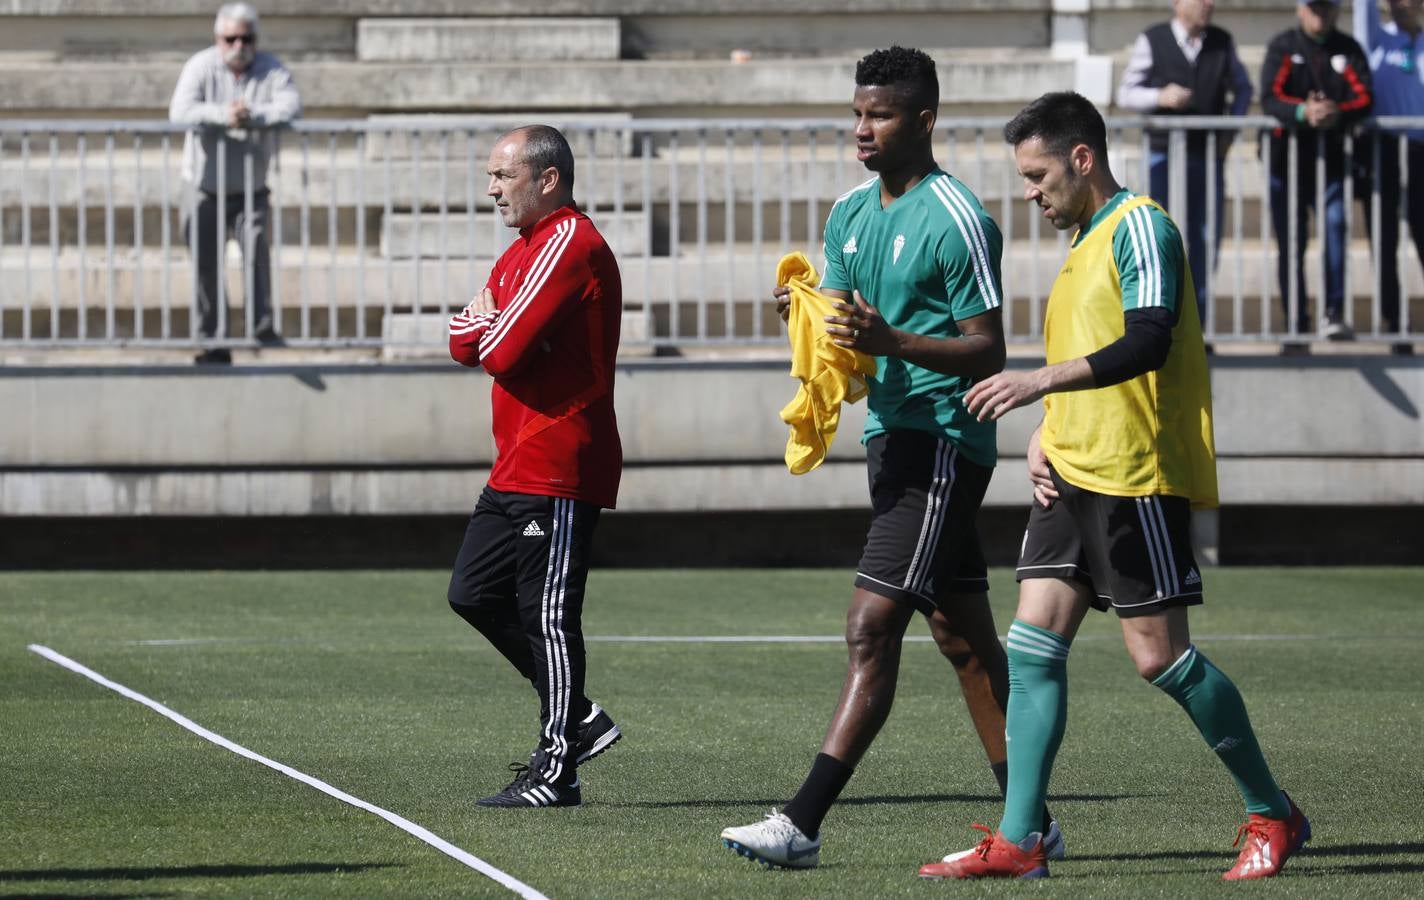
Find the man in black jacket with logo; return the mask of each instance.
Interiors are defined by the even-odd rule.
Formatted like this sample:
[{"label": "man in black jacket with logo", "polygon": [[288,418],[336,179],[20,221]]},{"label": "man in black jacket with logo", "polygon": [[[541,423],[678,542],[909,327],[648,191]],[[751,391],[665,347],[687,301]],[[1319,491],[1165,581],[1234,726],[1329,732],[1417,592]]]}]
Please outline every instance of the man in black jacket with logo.
[{"label": "man in black jacket with logo", "polygon": [[[1288,323],[1294,307],[1297,330],[1309,331],[1309,304],[1305,299],[1301,280],[1309,210],[1317,204],[1317,188],[1323,188],[1322,210],[1325,217],[1324,280],[1326,322],[1322,333],[1329,339],[1346,340],[1354,336],[1344,318],[1346,246],[1344,188],[1346,174],[1345,138],[1370,112],[1373,101],[1368,61],[1358,42],[1335,28],[1340,9],[1335,0],[1313,0],[1297,4],[1299,26],[1280,33],[1269,43],[1262,71],[1262,103],[1265,112],[1282,122],[1270,136],[1270,195],[1272,219],[1278,246],[1278,278]],[[1298,147],[1294,183],[1290,180],[1289,151],[1293,136]],[[1290,241],[1290,190],[1296,197],[1295,242]],[[1324,154],[1325,176],[1323,185],[1317,185],[1316,162]],[[1297,274],[1296,291],[1292,297],[1290,272],[1292,263]]]},{"label": "man in black jacket with logo", "polygon": [[[1229,32],[1210,24],[1214,0],[1173,0],[1173,19],[1148,28],[1138,36],[1118,87],[1117,104],[1125,109],[1156,115],[1244,115],[1252,99],[1252,86]],[[1222,235],[1225,156],[1236,133],[1228,131],[1217,132],[1215,173],[1209,178],[1207,130],[1187,131],[1185,216],[1174,210],[1185,236],[1200,320],[1207,328],[1209,291],[1208,246],[1208,197],[1214,225],[1211,241],[1213,260]],[[1149,194],[1163,206],[1169,205],[1169,132],[1160,130],[1150,131]]]}]

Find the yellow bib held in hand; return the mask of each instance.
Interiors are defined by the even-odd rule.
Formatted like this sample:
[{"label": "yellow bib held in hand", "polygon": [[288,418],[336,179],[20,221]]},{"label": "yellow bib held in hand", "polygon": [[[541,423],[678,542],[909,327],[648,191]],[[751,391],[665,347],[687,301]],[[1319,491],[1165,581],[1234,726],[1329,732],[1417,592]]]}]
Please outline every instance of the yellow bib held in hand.
[{"label": "yellow bib held in hand", "polygon": [[795,398],[781,410],[780,417],[791,427],[784,460],[793,475],[804,474],[819,466],[825,459],[838,427],[842,402],[857,402],[867,394],[866,378],[876,373],[877,359],[869,355],[837,345],[826,331],[825,316],[836,314],[831,300],[816,289],[820,277],[804,253],[794,252],[783,257],[777,265],[776,282],[791,287],[788,326],[792,357],[790,375],[801,382]]}]

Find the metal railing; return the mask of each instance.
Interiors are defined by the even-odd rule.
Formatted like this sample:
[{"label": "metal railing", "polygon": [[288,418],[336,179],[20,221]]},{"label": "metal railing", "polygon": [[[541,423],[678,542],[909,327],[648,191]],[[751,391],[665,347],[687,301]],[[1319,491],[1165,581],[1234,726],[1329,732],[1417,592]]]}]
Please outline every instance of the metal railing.
[{"label": "metal railing", "polygon": [[[183,129],[162,122],[0,122],[0,346],[239,346],[257,341],[249,288],[256,278],[256,241],[270,243],[270,301],[285,343],[317,347],[443,344],[446,318],[482,287],[492,261],[511,239],[484,192],[488,149],[509,121],[445,118],[426,121],[303,121],[280,131],[267,180],[268,234],[256,235],[246,214],[234,235],[220,207],[216,240],[218,329],[203,337],[194,308],[198,287],[196,228],[183,235],[183,213],[193,193],[178,176]],[[844,120],[608,120],[559,122],[576,150],[576,195],[621,259],[625,298],[624,344],[770,343],[784,340],[769,293],[776,261],[788,250],[805,250],[818,259],[823,223],[836,197],[865,179]],[[1277,247],[1270,210],[1273,144],[1285,141],[1289,190],[1283,193],[1287,238],[1294,240],[1308,185],[1322,198],[1341,177],[1315,148],[1271,133],[1271,118],[1110,119],[1110,157],[1119,181],[1143,194],[1148,190],[1154,131],[1167,130],[1168,207],[1185,233],[1194,226],[1187,147],[1204,132],[1206,184],[1225,177],[1223,204],[1205,203],[1208,240],[1205,328],[1211,341],[1298,339],[1308,310],[1322,323],[1327,313],[1321,258],[1330,233],[1318,208],[1305,268],[1287,265],[1284,289],[1277,282]],[[1036,210],[1026,207],[999,118],[941,121],[936,149],[940,164],[975,191],[1005,234],[1003,272],[1006,330],[1011,340],[1039,340],[1044,301],[1067,247],[1067,235],[1044,227]],[[1388,302],[1373,262],[1381,257],[1379,183],[1349,176],[1378,170],[1383,140],[1364,150],[1347,138],[1344,149],[1344,321],[1365,334],[1418,337],[1423,284],[1407,225],[1400,225],[1398,319],[1385,323]],[[251,212],[257,202],[249,141],[221,138],[216,152],[244,154],[243,184],[219,183],[215,200]],[[1407,161],[1405,128],[1424,129],[1424,119],[1381,119],[1381,131]],[[1370,199],[1368,219],[1356,215],[1355,199]],[[1400,184],[1419,176],[1401,165]]]}]

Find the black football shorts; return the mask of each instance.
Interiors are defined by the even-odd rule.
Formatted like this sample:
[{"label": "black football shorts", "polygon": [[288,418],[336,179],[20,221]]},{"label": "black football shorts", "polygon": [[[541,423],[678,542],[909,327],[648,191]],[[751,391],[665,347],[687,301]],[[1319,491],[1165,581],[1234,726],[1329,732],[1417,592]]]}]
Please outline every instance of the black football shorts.
[{"label": "black football shorts", "polygon": [[1193,555],[1190,534],[1190,504],[1186,498],[1162,495],[1127,497],[1100,494],[1074,486],[1052,472],[1060,497],[1049,509],[1033,504],[1016,571],[1017,580],[1054,577],[1086,584],[1094,595],[1093,605],[1100,610],[1114,609],[1121,618],[1149,614],[1170,607],[1202,604],[1202,580]]},{"label": "black football shorts", "polygon": [[873,437],[867,444],[869,486],[872,504],[872,520],[855,580],[855,586],[909,605],[929,616],[939,606],[949,611],[950,595],[985,592],[988,588],[987,569],[975,522],[993,470],[967,459],[954,443],[924,431],[893,430]]}]

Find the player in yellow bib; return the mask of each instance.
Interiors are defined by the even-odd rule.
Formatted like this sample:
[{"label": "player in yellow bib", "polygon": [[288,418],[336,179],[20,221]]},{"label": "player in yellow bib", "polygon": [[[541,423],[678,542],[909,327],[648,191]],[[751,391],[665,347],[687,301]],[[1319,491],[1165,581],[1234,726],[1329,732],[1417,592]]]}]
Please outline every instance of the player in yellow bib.
[{"label": "player in yellow bib", "polygon": [[1271,877],[1310,836],[1309,822],[1276,784],[1260,749],[1238,689],[1191,644],[1186,609],[1202,602],[1202,584],[1190,544],[1190,510],[1217,505],[1209,380],[1194,294],[1179,231],[1160,206],[1121,187],[1109,169],[1104,121],[1090,102],[1073,92],[1046,94],[1020,112],[1004,129],[1029,199],[1058,230],[1077,229],[1069,255],[1051,290],[1045,322],[1046,367],[1002,372],[979,381],[965,396],[969,411],[985,421],[1044,399],[1044,420],[1027,447],[1034,500],[1019,562],[1020,602],[1007,639],[1011,689],[1007,715],[1009,781],[1002,822],[972,853],[921,867],[925,878],[1043,877],[1049,874],[1038,817],[1066,722],[1067,654],[1088,609],[1115,610],[1138,673],[1179,703],[1234,778],[1248,811],[1242,852],[1225,879]]}]

